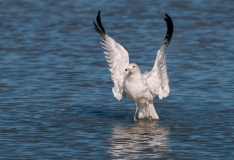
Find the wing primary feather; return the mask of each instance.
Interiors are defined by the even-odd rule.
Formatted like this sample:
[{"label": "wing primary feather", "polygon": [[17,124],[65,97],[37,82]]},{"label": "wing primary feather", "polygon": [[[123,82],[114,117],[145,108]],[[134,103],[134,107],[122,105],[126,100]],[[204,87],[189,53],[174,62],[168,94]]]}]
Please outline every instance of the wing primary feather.
[{"label": "wing primary feather", "polygon": [[174,28],[172,20],[169,15],[165,14],[166,18],[163,19],[166,21],[167,25],[167,32],[164,40],[164,44],[166,44],[168,46],[171,40],[173,33],[173,28]]},{"label": "wing primary feather", "polygon": [[96,24],[97,23],[93,22],[94,23],[94,27],[97,32],[98,32],[101,37],[103,37],[104,40],[105,32],[104,34]]},{"label": "wing primary feather", "polygon": [[104,28],[101,22],[100,13],[100,12],[99,10],[98,15],[96,19],[99,26],[101,30],[105,33],[106,33]]},{"label": "wing primary feather", "polygon": [[103,32],[97,27],[95,23],[94,22],[95,27],[94,27],[97,32],[104,38]]},{"label": "wing primary feather", "polygon": [[97,25],[93,20],[95,30],[105,39],[105,35],[106,33],[101,21],[100,12],[99,10],[97,17],[96,16]]}]

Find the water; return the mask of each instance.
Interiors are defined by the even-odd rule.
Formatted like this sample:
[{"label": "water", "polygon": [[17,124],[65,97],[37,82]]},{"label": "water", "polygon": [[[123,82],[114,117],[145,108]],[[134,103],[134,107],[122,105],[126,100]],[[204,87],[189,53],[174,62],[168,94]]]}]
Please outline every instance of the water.
[{"label": "water", "polygon": [[[20,1],[0,1],[0,143],[0,159],[153,159],[157,158],[174,159],[229,159],[234,157],[234,102],[233,97],[234,49],[233,45],[234,27],[234,5],[232,1],[170,1],[143,1],[139,2],[113,1],[55,1],[51,0],[43,1],[22,0]],[[101,48],[92,23],[100,9],[102,20],[108,34],[125,47],[130,55],[130,61],[139,64],[142,71],[150,70],[153,65],[157,50],[161,45],[166,32],[166,25],[163,19],[164,13],[168,13],[172,17],[175,29],[172,41],[167,51],[167,63],[171,89],[170,96],[162,100],[155,99],[154,103],[158,114],[161,119],[152,123],[145,121],[132,122],[135,106],[134,102],[127,99],[118,102],[113,96],[111,90],[113,86]]]}]

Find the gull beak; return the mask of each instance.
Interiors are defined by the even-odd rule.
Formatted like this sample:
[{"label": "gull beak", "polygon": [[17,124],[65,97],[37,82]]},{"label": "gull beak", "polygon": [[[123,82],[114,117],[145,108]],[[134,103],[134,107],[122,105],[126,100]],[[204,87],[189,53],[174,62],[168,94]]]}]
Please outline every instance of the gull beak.
[{"label": "gull beak", "polygon": [[130,69],[128,68],[126,68],[125,71],[130,71]]}]

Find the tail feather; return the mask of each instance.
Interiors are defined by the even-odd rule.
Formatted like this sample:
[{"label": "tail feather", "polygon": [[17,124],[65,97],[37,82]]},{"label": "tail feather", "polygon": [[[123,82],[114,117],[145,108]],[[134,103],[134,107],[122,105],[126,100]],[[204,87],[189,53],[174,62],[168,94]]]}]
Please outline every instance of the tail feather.
[{"label": "tail feather", "polygon": [[153,103],[149,103],[147,106],[147,103],[137,103],[138,107],[138,118],[141,119],[145,119],[149,118],[149,113],[147,107],[149,106],[150,111],[150,115],[152,118],[153,119],[159,119],[159,117],[154,107]]}]

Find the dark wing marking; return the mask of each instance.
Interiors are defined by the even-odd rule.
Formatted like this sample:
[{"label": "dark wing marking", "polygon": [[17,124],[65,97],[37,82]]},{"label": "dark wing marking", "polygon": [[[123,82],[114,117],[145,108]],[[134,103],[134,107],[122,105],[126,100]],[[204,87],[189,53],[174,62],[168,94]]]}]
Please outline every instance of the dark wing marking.
[{"label": "dark wing marking", "polygon": [[106,33],[101,21],[100,12],[99,10],[97,17],[96,16],[97,25],[93,20],[95,30],[105,39],[105,35]]},{"label": "dark wing marking", "polygon": [[173,33],[173,28],[174,28],[172,20],[169,15],[165,14],[166,18],[163,19],[166,21],[167,25],[167,32],[164,40],[164,44],[166,45],[166,48],[170,43]]}]

